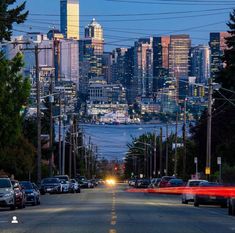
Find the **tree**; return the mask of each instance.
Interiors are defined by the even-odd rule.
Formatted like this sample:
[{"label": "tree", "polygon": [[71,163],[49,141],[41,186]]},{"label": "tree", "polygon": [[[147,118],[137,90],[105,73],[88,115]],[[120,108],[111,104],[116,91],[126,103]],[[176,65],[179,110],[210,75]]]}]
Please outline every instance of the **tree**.
[{"label": "tree", "polygon": [[0,59],[0,126],[1,124],[0,133],[0,148],[3,148],[15,142],[21,133],[22,121],[22,117],[20,114],[21,109],[27,102],[28,97],[30,92],[30,84],[28,79],[24,79],[20,73],[21,67],[23,67],[22,56],[21,54],[17,54],[13,60],[9,61],[5,59]]},{"label": "tree", "polygon": [[21,12],[24,11],[26,2],[24,2],[15,8],[9,9],[9,6],[15,4],[16,0],[1,0],[0,5],[0,41],[1,43],[4,39],[9,41],[12,34],[13,26],[14,23],[20,24],[24,22],[28,14],[28,11],[23,13]]},{"label": "tree", "polygon": [[[22,106],[26,104],[30,89],[30,85],[28,79],[24,79],[20,72],[23,66],[23,59],[21,54],[17,54],[15,58],[10,61],[4,58],[4,54],[0,51],[0,126],[1,124],[0,133],[0,149],[9,145],[15,142],[19,136],[21,131],[22,119],[20,115],[20,111],[22,108]],[[15,0],[4,0],[0,2],[0,43],[4,40],[10,40],[10,36],[12,35],[12,25],[15,23],[19,24],[24,22],[29,12],[22,13],[25,8],[25,2],[15,8],[9,9],[9,7],[15,3]]]},{"label": "tree", "polygon": [[[32,172],[34,161],[35,149],[31,143],[23,136],[22,129],[22,124],[23,118],[21,111],[27,104],[30,91],[30,85],[29,80],[23,77],[21,73],[21,70],[23,66],[23,56],[19,53],[11,60],[7,60],[2,52],[0,52],[0,127],[0,169],[3,169],[7,173],[14,174],[20,178],[28,178],[28,173]],[[21,13],[25,10],[25,2],[18,6],[10,8],[10,6],[15,5],[16,0],[2,0],[0,3],[0,43],[6,40],[10,40],[12,33],[14,23],[20,24],[24,22],[28,14],[28,12]]]},{"label": "tree", "polygon": [[[230,166],[235,166],[235,150],[234,146],[235,142],[235,105],[233,101],[232,101],[235,97],[235,29],[235,11],[234,9],[230,16],[230,21],[228,22],[229,32],[230,36],[226,40],[227,48],[224,53],[224,56],[221,58],[225,65],[218,73],[215,80],[217,83],[222,84],[220,90],[214,92],[213,97],[214,101],[212,115],[212,149],[211,147],[212,155],[212,173],[218,169],[216,162],[217,156],[222,157],[222,161]],[[206,158],[206,139],[207,117],[206,112],[204,112],[197,124],[191,130],[193,139],[197,146],[199,159],[201,159],[199,164],[205,164]]]}]

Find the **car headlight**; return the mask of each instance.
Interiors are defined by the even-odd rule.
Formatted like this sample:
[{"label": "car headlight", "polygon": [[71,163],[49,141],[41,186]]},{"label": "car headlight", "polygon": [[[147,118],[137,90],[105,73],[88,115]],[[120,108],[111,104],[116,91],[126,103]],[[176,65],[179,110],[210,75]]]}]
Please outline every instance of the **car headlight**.
[{"label": "car headlight", "polygon": [[29,193],[26,195],[30,196],[34,196],[34,193]]},{"label": "car headlight", "polygon": [[3,196],[6,197],[10,197],[14,194],[10,193],[7,193]]}]

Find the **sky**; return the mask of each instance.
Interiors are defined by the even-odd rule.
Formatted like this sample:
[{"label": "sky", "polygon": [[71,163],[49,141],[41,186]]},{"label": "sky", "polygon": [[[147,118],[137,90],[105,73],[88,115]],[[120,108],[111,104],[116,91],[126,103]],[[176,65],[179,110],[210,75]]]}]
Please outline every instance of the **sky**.
[{"label": "sky", "polygon": [[[80,0],[80,37],[83,38],[84,34],[84,28],[94,17],[104,27],[105,50],[110,51],[117,47],[131,47],[137,39],[144,37],[177,34],[188,34],[191,36],[193,45],[202,44],[208,44],[209,36],[209,32],[227,31],[226,23],[229,19],[229,14],[235,6],[235,1],[229,0]],[[26,8],[30,13],[27,21],[22,25],[16,25],[14,29],[19,30],[14,32],[18,35],[29,31],[46,33],[49,29],[54,27],[59,28],[60,0],[27,0]],[[21,3],[24,0],[17,0],[17,3]]]}]

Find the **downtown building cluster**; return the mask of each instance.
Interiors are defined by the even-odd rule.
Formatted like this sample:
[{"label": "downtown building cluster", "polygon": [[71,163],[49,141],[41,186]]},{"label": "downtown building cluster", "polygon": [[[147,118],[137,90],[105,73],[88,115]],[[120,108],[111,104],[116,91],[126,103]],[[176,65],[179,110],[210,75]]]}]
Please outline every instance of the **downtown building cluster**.
[{"label": "downtown building cluster", "polygon": [[13,58],[18,51],[24,52],[25,66],[23,72],[31,78],[32,85],[31,98],[33,104],[35,100],[35,55],[33,49],[37,43],[40,49],[39,58],[41,89],[41,95],[46,96],[53,88],[53,92],[63,93],[64,98],[63,102],[68,111],[74,112],[79,101],[80,114],[91,116],[92,119],[102,119],[102,122],[110,122],[114,120],[125,122],[130,121],[128,111],[131,106],[138,105],[140,109],[140,114],[151,113],[175,113],[186,98],[198,109],[206,103],[207,88],[208,78],[215,77],[217,71],[223,64],[221,58],[226,47],[224,39],[229,35],[225,32],[216,32],[210,33],[209,43],[205,45],[199,45],[193,46],[190,36],[186,34],[165,36],[154,36],[139,39],[129,48],[117,48],[110,52],[104,52],[105,39],[103,27],[94,19],[84,28],[84,37],[80,39],[79,6],[78,0],[60,0],[60,9],[61,29],[52,29],[46,35],[36,32],[12,38],[11,43],[4,43],[0,46],[8,58]]}]

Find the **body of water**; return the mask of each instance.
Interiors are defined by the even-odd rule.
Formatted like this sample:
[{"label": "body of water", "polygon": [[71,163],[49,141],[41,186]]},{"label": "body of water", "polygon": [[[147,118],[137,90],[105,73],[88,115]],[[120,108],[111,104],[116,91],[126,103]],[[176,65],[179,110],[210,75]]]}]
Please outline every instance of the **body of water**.
[{"label": "body of water", "polygon": [[[127,144],[132,141],[132,137],[137,137],[145,133],[151,132],[155,131],[158,135],[162,126],[163,130],[163,136],[166,135],[166,124],[151,124],[129,125],[103,125],[87,124],[83,124],[79,126],[81,127],[85,135],[85,140],[88,145],[89,137],[91,138],[91,142],[98,147],[98,152],[99,158],[104,157],[109,160],[121,160],[125,157],[125,153],[128,151]],[[176,125],[172,124],[168,126],[168,134],[175,132],[175,126]],[[182,133],[182,125],[183,124],[179,123],[178,134],[181,135]]]}]

